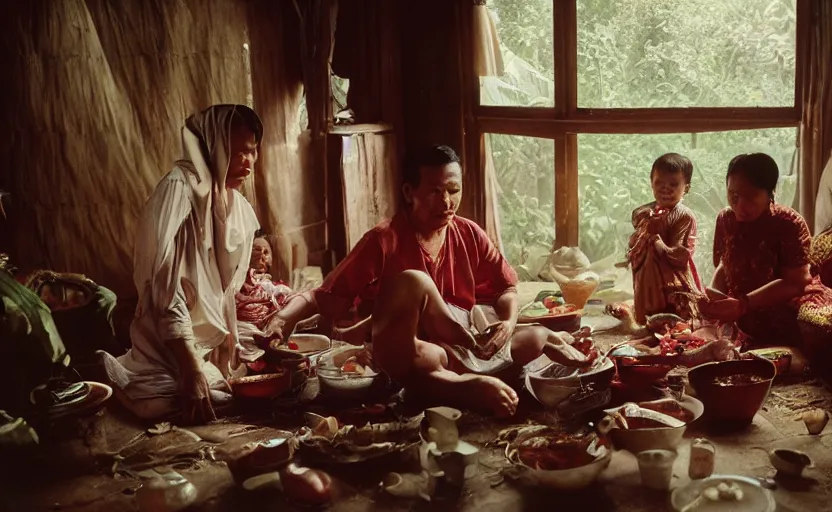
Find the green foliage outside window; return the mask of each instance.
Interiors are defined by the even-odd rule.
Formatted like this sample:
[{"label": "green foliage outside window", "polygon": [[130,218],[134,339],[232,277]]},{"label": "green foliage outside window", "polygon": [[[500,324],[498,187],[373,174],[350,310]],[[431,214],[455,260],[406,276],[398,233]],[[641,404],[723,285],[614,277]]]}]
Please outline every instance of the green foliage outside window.
[{"label": "green foliage outside window", "polygon": [[[581,108],[790,106],[794,103],[795,0],[578,0],[578,101]],[[697,214],[700,237],[695,261],[706,280],[712,275],[711,250],[715,215],[726,205],[724,179],[728,162],[737,153],[761,151],[771,154],[779,164],[782,177],[777,201],[792,205],[797,181],[793,173],[796,135],[794,127],[718,133],[653,135],[579,134],[579,166],[580,246],[592,261],[615,255],[623,258],[630,227],[630,211],[652,199],[649,184],[650,165],[661,153],[678,152],[690,157],[695,167],[691,192],[684,202]],[[554,148],[551,140],[503,135],[489,136],[500,190],[499,203],[504,252],[513,265],[520,267],[533,252],[550,247],[554,236]],[[552,0],[490,0],[488,6],[496,14],[506,72],[503,76],[481,78],[482,104],[516,106],[553,106],[554,93]]]}]

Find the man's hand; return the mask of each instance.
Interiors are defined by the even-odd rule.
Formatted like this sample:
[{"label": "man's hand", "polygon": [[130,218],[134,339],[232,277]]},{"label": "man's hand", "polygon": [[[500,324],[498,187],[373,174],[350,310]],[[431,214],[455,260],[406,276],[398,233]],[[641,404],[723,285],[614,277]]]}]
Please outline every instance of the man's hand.
[{"label": "man's hand", "polygon": [[503,347],[510,339],[514,329],[514,323],[508,320],[490,325],[486,332],[488,333],[487,341],[482,348],[482,354],[486,356],[485,359],[490,359],[495,354],[500,351]]},{"label": "man's hand", "polygon": [[346,342],[352,345],[360,346],[372,341],[372,317],[368,317],[352,326],[343,328],[332,327],[332,335],[333,339]]},{"label": "man's hand", "polygon": [[216,420],[216,415],[211,404],[209,384],[203,372],[197,369],[183,369],[180,375],[180,402],[183,413],[183,420],[185,424],[201,424]]},{"label": "man's hand", "polygon": [[556,337],[550,337],[549,341],[543,346],[543,353],[552,361],[568,367],[586,367],[593,362],[577,349],[570,344],[575,340],[572,336],[567,333],[555,333]]},{"label": "man's hand", "polygon": [[729,297],[724,299],[716,300],[700,300],[698,305],[701,314],[705,317],[709,319],[719,320],[725,322],[735,322],[745,314],[747,310],[747,305],[741,300]]},{"label": "man's hand", "polygon": [[275,339],[281,341],[286,341],[293,332],[296,325],[288,322],[279,315],[274,315],[265,328],[265,332],[270,339]]}]

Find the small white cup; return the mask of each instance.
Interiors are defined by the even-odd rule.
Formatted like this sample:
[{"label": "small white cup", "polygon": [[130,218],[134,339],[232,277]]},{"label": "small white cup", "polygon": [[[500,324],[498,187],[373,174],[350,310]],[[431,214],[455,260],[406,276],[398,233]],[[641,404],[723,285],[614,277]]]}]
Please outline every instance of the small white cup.
[{"label": "small white cup", "polygon": [[642,484],[646,487],[659,490],[669,490],[673,472],[673,466],[677,456],[677,452],[666,450],[647,450],[637,454],[637,458],[642,481]]}]

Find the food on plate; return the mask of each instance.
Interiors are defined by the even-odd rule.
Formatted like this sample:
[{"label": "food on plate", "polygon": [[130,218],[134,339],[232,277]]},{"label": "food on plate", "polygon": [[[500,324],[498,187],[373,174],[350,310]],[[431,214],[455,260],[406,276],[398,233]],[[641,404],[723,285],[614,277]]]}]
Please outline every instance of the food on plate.
[{"label": "food on plate", "polygon": [[343,363],[341,367],[341,372],[346,374],[363,375],[366,373],[365,367],[358,362],[356,356],[353,356]]},{"label": "food on plate", "polygon": [[419,443],[421,421],[424,415],[382,423],[367,423],[360,427],[353,424],[343,424],[333,417],[325,417],[312,413],[304,413],[308,426],[301,429],[297,435],[302,448],[334,462],[356,462],[407,449]]},{"label": "food on plate", "polygon": [[681,509],[681,512],[693,512],[693,511],[709,502],[730,501],[742,501],[744,497],[743,491],[736,482],[721,482],[717,485],[704,488],[696,498],[687,505]]},{"label": "food on plate", "polygon": [[564,304],[549,308],[550,314],[555,315],[559,315],[571,313],[576,312],[578,309],[576,305],[570,304]]},{"label": "food on plate", "polygon": [[573,341],[571,345],[585,355],[588,355],[594,347],[594,342],[592,338],[592,330],[588,327],[582,327],[579,331],[572,333]]},{"label": "food on plate", "polygon": [[684,320],[680,317],[674,314],[666,313],[660,313],[652,315],[646,317],[646,326],[648,330],[654,333],[664,333],[669,327],[671,329],[680,324],[685,324]]},{"label": "food on plate", "polygon": [[678,321],[673,324],[664,326],[664,331],[661,335],[658,331],[655,335],[659,340],[659,349],[661,355],[670,355],[681,354],[687,350],[691,350],[699,348],[707,344],[709,341],[693,332],[689,323],[682,321]]},{"label": "food on plate", "polygon": [[669,398],[652,402],[642,402],[638,404],[641,408],[655,411],[677,419],[685,423],[692,421],[694,416],[693,412],[683,407],[674,399]]},{"label": "food on plate", "polygon": [[354,376],[373,375],[377,373],[373,368],[373,363],[372,356],[369,350],[365,348],[361,350],[361,351],[345,360],[340,367],[340,371],[347,376]]},{"label": "food on plate", "polygon": [[534,302],[541,302],[548,297],[553,297],[561,299],[562,303],[562,292],[558,290],[542,290],[535,296]]},{"label": "food on plate", "polygon": [[671,415],[647,408],[635,403],[627,403],[618,409],[611,415],[614,421],[617,428],[633,430],[638,429],[669,428],[677,428],[685,425],[686,421]]},{"label": "food on plate", "polygon": [[574,435],[548,430],[543,430],[538,434],[523,440],[517,447],[518,458],[524,464],[532,468],[542,470],[565,470],[585,466],[595,461],[597,457],[597,449],[604,444],[597,435]]},{"label": "food on plate", "polygon": [[543,304],[547,309],[551,310],[563,304],[563,300],[562,297],[558,297],[551,295],[543,299]]},{"label": "food on plate", "polygon": [[754,384],[764,382],[769,379],[752,373],[741,373],[732,375],[716,377],[712,380],[712,385],[725,387],[730,386],[737,386]]},{"label": "food on plate", "polygon": [[578,307],[572,304],[564,304],[562,297],[553,295],[548,296],[534,301],[524,306],[520,310],[520,316],[525,317],[529,317],[552,316],[569,314],[578,311]]}]

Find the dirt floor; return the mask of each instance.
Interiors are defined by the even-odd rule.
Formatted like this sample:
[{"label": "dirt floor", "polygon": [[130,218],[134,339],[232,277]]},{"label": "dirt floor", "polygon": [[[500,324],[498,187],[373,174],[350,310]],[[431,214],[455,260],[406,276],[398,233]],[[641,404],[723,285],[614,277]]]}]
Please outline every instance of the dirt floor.
[{"label": "dirt floor", "polygon": [[[147,432],[149,425],[140,425],[129,419],[114,403],[94,417],[54,426],[36,454],[0,460],[0,509],[12,511],[138,511],[135,495],[141,481],[120,472],[124,468],[141,469],[163,464],[178,471],[197,487],[200,496],[193,510],[213,511],[248,510],[309,510],[285,501],[278,490],[250,492],[235,484],[225,463],[218,461],[226,449],[250,440],[270,438],[279,429],[296,430],[302,423],[302,409],[315,408],[315,401],[304,407],[289,403],[240,411],[213,425],[190,429],[197,437],[178,430]],[[379,490],[379,483],[389,471],[407,472],[419,466],[411,452],[362,463],[314,466],[327,470],[334,480],[334,500],[329,509],[346,511],[463,510],[538,510],[555,506],[558,510],[627,511],[650,511],[669,510],[668,493],[642,488],[636,460],[630,452],[615,451],[610,465],[589,489],[570,494],[523,486],[501,476],[501,469],[507,466],[502,449],[488,445],[502,428],[527,422],[555,422],[553,414],[542,410],[528,393],[523,395],[521,409],[512,420],[497,421],[466,413],[458,425],[463,438],[481,448],[478,474],[468,481],[459,500],[432,502],[392,498]],[[716,445],[716,473],[772,478],[775,474],[765,451],[777,448],[799,449],[811,455],[817,467],[806,470],[804,479],[792,480],[776,477],[774,494],[780,511],[813,511],[832,510],[832,436],[832,426],[826,426],[825,435],[809,436],[797,415],[811,406],[832,410],[832,393],[814,380],[796,379],[777,383],[762,410],[745,432],[718,436],[695,424],[688,429],[685,438],[706,437]],[[688,483],[689,442],[685,440],[679,448],[672,484],[674,488]],[[619,340],[613,335],[600,340],[605,346]],[[298,454],[300,463],[311,465],[302,450]],[[315,394],[316,384],[311,381],[306,393]]]}]

